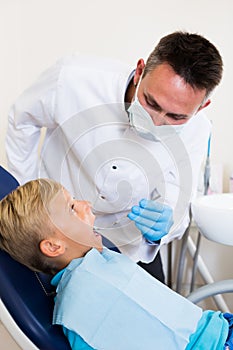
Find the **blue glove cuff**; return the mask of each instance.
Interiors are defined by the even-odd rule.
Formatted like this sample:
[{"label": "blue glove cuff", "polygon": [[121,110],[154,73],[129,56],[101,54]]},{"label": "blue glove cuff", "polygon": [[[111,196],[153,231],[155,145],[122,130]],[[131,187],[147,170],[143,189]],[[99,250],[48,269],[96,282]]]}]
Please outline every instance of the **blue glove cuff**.
[{"label": "blue glove cuff", "polygon": [[148,244],[151,245],[160,245],[161,241],[161,239],[154,241],[147,239],[145,239]]}]

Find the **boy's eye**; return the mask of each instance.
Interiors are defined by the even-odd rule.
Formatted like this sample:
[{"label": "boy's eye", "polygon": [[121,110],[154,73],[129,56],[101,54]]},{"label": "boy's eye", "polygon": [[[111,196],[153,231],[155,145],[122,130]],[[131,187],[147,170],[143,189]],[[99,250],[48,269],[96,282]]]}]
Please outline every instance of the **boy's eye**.
[{"label": "boy's eye", "polygon": [[73,213],[74,209],[74,202],[71,206],[71,210]]}]

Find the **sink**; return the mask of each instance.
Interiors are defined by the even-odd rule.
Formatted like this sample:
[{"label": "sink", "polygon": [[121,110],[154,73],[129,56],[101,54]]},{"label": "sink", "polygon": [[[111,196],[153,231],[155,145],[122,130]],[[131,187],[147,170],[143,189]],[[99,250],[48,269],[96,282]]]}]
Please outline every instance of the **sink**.
[{"label": "sink", "polygon": [[225,193],[221,194],[216,194],[198,197],[192,202],[191,207],[194,220],[197,226],[200,231],[207,239],[220,243],[228,245],[233,245],[233,194],[229,193]]}]

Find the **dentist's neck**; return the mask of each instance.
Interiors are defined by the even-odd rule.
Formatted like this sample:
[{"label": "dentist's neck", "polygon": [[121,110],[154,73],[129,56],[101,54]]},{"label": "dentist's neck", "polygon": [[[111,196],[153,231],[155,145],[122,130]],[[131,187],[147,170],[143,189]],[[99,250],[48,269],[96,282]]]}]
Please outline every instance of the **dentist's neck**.
[{"label": "dentist's neck", "polygon": [[125,97],[125,102],[126,104],[130,104],[131,103],[135,93],[136,87],[133,82],[133,78],[132,78],[126,90]]}]

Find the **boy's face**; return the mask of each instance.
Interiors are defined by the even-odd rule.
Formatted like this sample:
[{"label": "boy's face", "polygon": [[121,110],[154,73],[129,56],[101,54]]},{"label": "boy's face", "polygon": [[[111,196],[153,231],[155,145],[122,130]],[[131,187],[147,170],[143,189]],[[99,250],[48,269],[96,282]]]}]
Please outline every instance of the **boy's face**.
[{"label": "boy's face", "polygon": [[93,228],[95,217],[92,212],[90,203],[86,201],[80,201],[73,199],[67,190],[63,189],[51,200],[48,208],[49,210],[50,219],[63,235],[82,246],[82,249],[87,252],[93,247],[97,248],[98,250],[102,250],[102,236],[93,231]]}]

